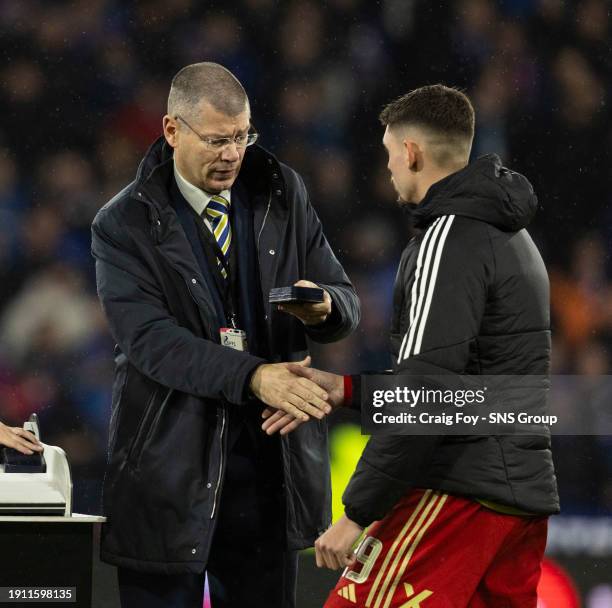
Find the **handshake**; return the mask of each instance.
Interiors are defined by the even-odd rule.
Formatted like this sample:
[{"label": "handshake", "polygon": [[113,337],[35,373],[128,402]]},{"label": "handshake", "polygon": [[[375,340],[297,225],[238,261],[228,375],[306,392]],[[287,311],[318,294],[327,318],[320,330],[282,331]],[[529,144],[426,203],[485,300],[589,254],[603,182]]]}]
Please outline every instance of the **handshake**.
[{"label": "handshake", "polygon": [[310,356],[298,363],[265,364],[258,367],[253,374],[250,383],[250,391],[267,406],[262,413],[264,420],[261,428],[269,435],[278,432],[286,434],[294,430],[311,416],[320,419],[334,410],[344,405],[344,380],[342,376],[310,368]]}]

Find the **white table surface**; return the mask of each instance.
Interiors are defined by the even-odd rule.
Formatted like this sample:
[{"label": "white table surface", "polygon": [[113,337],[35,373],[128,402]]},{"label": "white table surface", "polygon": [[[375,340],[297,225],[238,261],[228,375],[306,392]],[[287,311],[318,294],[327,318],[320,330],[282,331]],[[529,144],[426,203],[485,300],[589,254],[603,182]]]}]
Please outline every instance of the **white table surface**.
[{"label": "white table surface", "polygon": [[0,522],[38,522],[61,523],[102,523],[106,521],[106,518],[102,516],[89,515],[73,513],[72,517],[56,516],[51,516],[47,515],[43,516],[0,516]]}]

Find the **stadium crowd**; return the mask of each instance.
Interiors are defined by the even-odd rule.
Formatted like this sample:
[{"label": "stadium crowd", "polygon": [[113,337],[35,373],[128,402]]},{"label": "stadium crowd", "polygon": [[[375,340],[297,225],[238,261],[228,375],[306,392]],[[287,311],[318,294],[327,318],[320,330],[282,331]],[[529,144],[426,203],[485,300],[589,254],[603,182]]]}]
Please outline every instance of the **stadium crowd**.
[{"label": "stadium crowd", "polygon": [[563,2],[559,0],[459,0],[442,4],[420,0],[289,0],[236,0],[229,2],[183,0],[115,1],[111,0],[39,1],[0,4],[0,106],[3,117],[0,134],[0,420],[19,426],[33,411],[40,414],[44,442],[61,445],[68,453],[76,483],[75,510],[98,513],[109,417],[113,345],[96,297],[93,261],[90,255],[90,224],[97,209],[130,180],[146,148],[160,133],[170,79],[181,66],[201,60],[217,61],[232,70],[247,88],[261,143],[303,175],[332,246],[349,273],[362,300],[363,320],[357,333],[339,344],[315,350],[315,364],[339,372],[387,368],[386,335],[391,289],[399,256],[411,232],[410,215],[397,211],[381,144],[382,130],[377,117],[382,104],[414,87],[439,82],[464,88],[477,106],[477,131],[473,156],[496,152],[508,166],[529,176],[542,206],[531,231],[543,254],[551,276],[554,373],[594,378],[588,389],[572,401],[567,413],[583,434],[554,438],[563,512],[589,514],[612,513],[612,417],[610,399],[603,398],[597,379],[609,372],[612,329],[612,206],[612,148],[610,6],[606,0]]}]

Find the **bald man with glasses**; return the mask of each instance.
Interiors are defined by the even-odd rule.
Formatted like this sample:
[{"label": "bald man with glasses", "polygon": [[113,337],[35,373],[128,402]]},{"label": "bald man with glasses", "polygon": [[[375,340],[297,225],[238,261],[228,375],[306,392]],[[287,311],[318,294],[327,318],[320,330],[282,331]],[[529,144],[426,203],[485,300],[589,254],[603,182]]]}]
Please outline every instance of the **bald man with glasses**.
[{"label": "bald man with glasses", "polygon": [[[104,500],[105,523],[101,545],[101,559],[117,566],[122,608],[189,608],[201,606],[206,573],[214,608],[243,607],[290,608],[295,605],[297,551],[311,545],[331,523],[331,496],[325,415],[330,411],[329,395],[315,383],[289,371],[286,362],[309,363],[306,337],[322,343],[340,340],[356,328],[360,315],[358,299],[349,280],[329,246],[300,176],[258,145],[248,98],[240,82],[226,69],[212,62],[183,67],[172,80],[162,135],[148,150],[133,181],[99,211],[92,225],[98,292],[115,342],[115,372]],[[284,305],[281,312],[267,301],[270,288],[297,285],[321,287],[324,302]],[[286,412],[308,422],[288,437],[268,436],[259,428],[264,407]]]}]

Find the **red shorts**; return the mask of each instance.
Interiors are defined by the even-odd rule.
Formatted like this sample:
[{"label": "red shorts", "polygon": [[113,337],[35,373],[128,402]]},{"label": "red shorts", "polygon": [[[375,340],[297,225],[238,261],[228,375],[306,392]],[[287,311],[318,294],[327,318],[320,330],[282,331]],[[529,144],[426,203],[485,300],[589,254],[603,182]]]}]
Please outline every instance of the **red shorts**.
[{"label": "red shorts", "polygon": [[367,607],[372,608],[535,608],[537,604],[537,586],[540,575],[540,565],[546,544],[547,517],[521,517],[501,514],[484,507],[477,502],[428,490],[414,490],[402,499],[385,518],[371,527],[356,551],[356,560],[347,567],[325,604],[325,608]]}]

